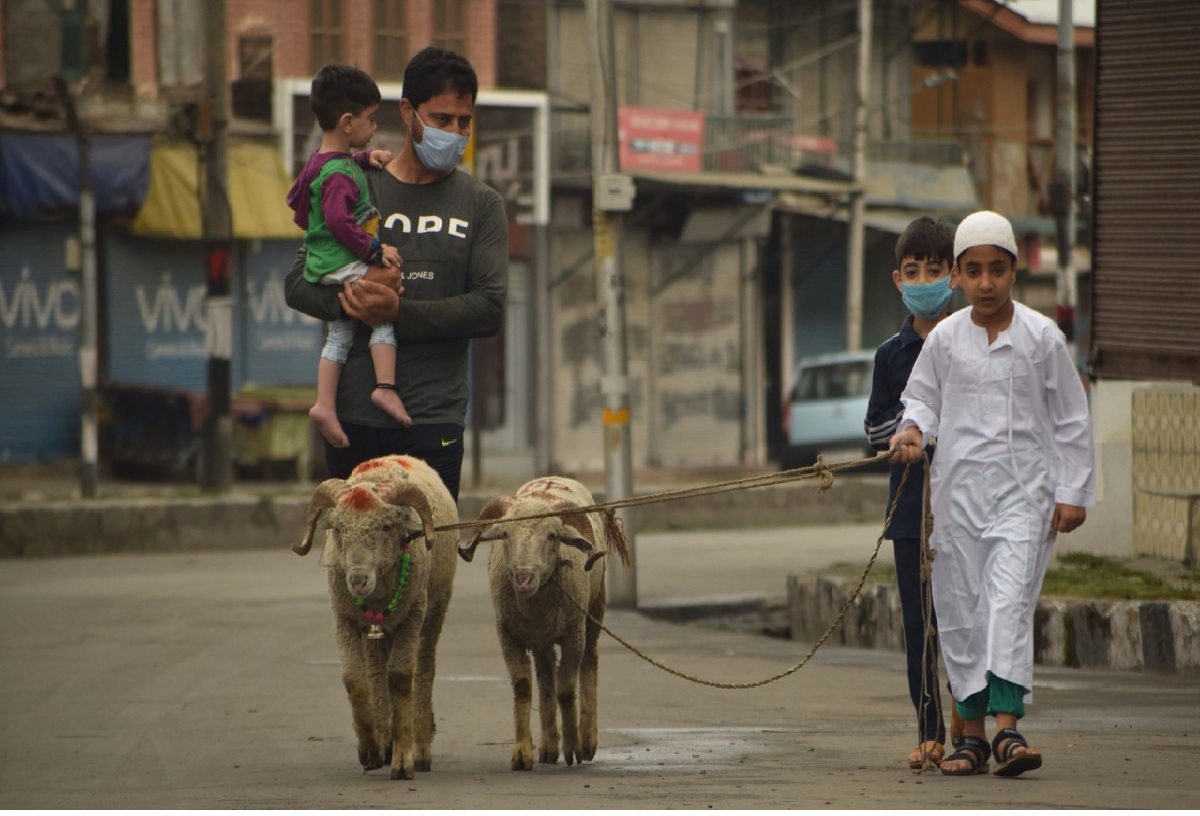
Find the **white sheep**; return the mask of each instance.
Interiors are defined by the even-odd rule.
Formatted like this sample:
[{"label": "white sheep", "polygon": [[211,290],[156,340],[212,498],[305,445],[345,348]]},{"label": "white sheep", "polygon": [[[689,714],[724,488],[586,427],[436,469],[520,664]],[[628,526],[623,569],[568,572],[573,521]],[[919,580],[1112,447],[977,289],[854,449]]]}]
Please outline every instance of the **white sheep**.
[{"label": "white sheep", "polygon": [[348,694],[358,746],[358,759],[366,772],[390,762],[392,779],[413,779],[415,770],[431,770],[431,746],[435,731],[432,697],[437,643],[452,594],[457,538],[455,531],[435,533],[433,527],[456,524],[458,518],[456,504],[436,472],[422,460],[407,456],[389,456],[362,462],[347,480],[328,479],[316,488],[308,509],[304,539],[292,549],[302,556],[309,551],[318,522],[328,529],[322,563],[329,568],[329,589],[344,684]]},{"label": "white sheep", "polygon": [[[549,765],[557,763],[560,741],[556,720],[556,702],[562,718],[561,748],[567,765],[594,759],[598,740],[597,696],[599,623],[603,621],[606,605],[604,565],[592,570],[594,562],[612,548],[629,567],[628,542],[616,517],[568,511],[594,504],[590,492],[579,481],[553,476],[529,481],[515,495],[494,498],[480,511],[479,520],[514,518],[552,512],[562,514],[540,519],[490,524],[459,552],[469,562],[480,540],[493,542],[487,567],[501,649],[510,677],[514,699],[515,740],[511,769],[532,771],[534,759],[529,720],[532,698],[531,651],[538,684],[541,731],[538,760]],[[560,652],[555,676],[556,644]],[[588,620],[581,607],[596,621]]]}]

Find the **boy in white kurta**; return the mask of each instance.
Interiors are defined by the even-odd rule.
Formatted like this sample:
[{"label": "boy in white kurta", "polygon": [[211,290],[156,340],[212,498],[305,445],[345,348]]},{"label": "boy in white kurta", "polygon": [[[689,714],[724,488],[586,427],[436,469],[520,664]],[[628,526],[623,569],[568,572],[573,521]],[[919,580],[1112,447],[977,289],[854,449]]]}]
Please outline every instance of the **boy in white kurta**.
[{"label": "boy in white kurta", "polygon": [[[945,759],[940,769],[947,775],[987,773],[990,754],[995,753],[997,775],[1015,776],[1041,766],[1042,758],[1014,728],[1032,694],[1033,615],[1057,534],[1070,532],[1082,524],[1094,499],[1094,465],[1088,402],[1062,334],[1052,321],[1010,298],[1016,274],[1017,248],[1010,223],[1000,215],[985,211],[966,217],[956,231],[952,280],[972,305],[943,320],[930,332],[901,399],[906,407],[899,431],[891,440],[894,462],[916,462],[932,436],[937,438],[937,454],[931,469],[934,560],[932,582],[943,655],[958,712],[965,720],[965,745]],[[997,732],[990,746],[986,739],[985,716],[996,717]]]}]

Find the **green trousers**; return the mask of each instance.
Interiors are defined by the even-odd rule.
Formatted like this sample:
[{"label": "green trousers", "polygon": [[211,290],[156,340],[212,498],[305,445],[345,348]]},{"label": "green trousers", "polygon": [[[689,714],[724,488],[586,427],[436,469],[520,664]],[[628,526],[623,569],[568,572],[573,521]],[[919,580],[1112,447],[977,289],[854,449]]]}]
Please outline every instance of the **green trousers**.
[{"label": "green trousers", "polygon": [[999,713],[1011,714],[1021,719],[1025,713],[1023,698],[1027,690],[1019,685],[998,677],[988,671],[986,688],[961,701],[956,701],[956,710],[963,719],[981,719],[988,715]]}]

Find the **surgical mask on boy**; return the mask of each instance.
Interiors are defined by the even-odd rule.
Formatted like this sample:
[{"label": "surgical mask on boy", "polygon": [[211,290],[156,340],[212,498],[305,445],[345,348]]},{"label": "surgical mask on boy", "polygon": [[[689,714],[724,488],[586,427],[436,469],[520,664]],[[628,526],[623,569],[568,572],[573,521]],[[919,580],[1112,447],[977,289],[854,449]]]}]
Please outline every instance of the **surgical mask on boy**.
[{"label": "surgical mask on boy", "polygon": [[948,304],[952,296],[949,277],[945,277],[938,280],[921,284],[902,283],[902,300],[905,306],[913,313],[925,319],[935,319],[941,314]]},{"label": "surgical mask on boy", "polygon": [[427,127],[414,110],[414,114],[424,127],[423,141],[413,143],[418,159],[428,169],[435,172],[444,172],[455,168],[461,160],[467,146],[469,137],[465,135],[457,135],[443,130]]}]

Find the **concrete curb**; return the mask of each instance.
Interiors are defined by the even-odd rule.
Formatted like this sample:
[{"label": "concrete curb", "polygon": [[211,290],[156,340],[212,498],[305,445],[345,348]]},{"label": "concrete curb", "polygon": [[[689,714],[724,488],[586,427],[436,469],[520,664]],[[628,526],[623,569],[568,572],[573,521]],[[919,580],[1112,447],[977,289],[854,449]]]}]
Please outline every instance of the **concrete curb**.
[{"label": "concrete curb", "polygon": [[[1041,598],[1035,614],[1034,663],[1051,666],[1159,671],[1170,673],[1200,673],[1200,601],[1105,601]],[[903,630],[898,591],[891,584],[867,584],[828,642],[851,647],[903,651]],[[823,634],[857,585],[857,579],[805,575],[787,577],[788,618],[792,640],[814,641]]]},{"label": "concrete curb", "polygon": [[263,497],[247,495],[213,499],[110,499],[0,507],[0,558],[71,556],[122,553],[172,552],[288,548],[302,537],[308,497]]}]

